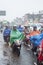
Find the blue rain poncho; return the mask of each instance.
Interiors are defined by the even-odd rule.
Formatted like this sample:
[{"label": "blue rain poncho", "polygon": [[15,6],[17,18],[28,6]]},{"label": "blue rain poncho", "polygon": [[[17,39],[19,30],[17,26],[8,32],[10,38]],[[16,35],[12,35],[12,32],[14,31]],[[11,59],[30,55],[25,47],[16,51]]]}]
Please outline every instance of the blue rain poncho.
[{"label": "blue rain poncho", "polygon": [[3,37],[4,36],[10,35],[11,30],[9,29],[5,29],[3,33]]},{"label": "blue rain poncho", "polygon": [[36,46],[40,45],[41,41],[43,38],[43,33],[33,36],[30,37],[30,41],[32,42],[34,46]]},{"label": "blue rain poncho", "polygon": [[21,27],[16,28],[21,32],[23,32],[23,28]]}]

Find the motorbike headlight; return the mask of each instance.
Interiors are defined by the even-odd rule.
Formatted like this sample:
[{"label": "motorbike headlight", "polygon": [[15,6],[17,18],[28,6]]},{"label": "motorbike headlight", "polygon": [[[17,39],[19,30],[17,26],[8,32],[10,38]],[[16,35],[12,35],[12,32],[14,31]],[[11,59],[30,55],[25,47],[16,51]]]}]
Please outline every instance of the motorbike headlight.
[{"label": "motorbike headlight", "polygon": [[17,40],[14,42],[18,45],[20,45],[20,41],[18,40]]}]

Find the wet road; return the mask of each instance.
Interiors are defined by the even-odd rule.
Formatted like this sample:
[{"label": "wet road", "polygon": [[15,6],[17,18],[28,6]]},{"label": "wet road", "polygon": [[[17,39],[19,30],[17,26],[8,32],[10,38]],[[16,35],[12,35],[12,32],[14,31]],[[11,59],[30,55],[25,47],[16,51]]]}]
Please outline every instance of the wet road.
[{"label": "wet road", "polygon": [[3,37],[1,33],[0,35],[0,65],[34,65],[33,62],[36,61],[33,55],[32,54],[31,49],[29,52],[29,49],[28,51],[26,47],[22,45],[21,49],[21,53],[19,57],[17,55],[12,53],[12,49],[3,41]]}]

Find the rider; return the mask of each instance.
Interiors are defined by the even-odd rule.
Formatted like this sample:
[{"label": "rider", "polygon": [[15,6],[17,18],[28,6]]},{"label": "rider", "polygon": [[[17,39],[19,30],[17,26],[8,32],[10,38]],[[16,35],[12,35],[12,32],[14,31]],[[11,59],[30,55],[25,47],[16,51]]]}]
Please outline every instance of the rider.
[{"label": "rider", "polygon": [[23,26],[22,28],[20,24],[17,29],[21,32],[23,32]]},{"label": "rider", "polygon": [[29,30],[27,26],[25,26],[24,33],[25,37],[24,42],[26,42],[25,45],[30,46],[29,35]]},{"label": "rider", "polygon": [[11,30],[10,39],[10,46],[11,46],[14,44],[12,43],[18,40],[22,40],[23,38],[23,34],[18,30],[16,25],[14,25],[13,28],[12,32]]},{"label": "rider", "polygon": [[[33,33],[32,31],[30,37],[31,35],[33,40],[34,38],[34,36],[40,34],[40,31],[36,29],[38,28],[36,27],[37,26],[33,27]],[[36,53],[37,47],[34,43],[33,46],[32,50],[34,53],[35,51]],[[35,41],[35,40],[34,39],[34,41]]]},{"label": "rider", "polygon": [[7,26],[6,26],[3,33],[4,40],[6,43],[6,37],[9,37],[9,41],[10,39],[10,33],[11,31],[9,27]]},{"label": "rider", "polygon": [[24,33],[25,35],[30,33],[29,32],[29,31],[27,26],[25,26]]},{"label": "rider", "polygon": [[34,31],[38,33],[40,33],[39,29],[38,31],[36,26],[35,25],[33,28],[33,32]]},{"label": "rider", "polygon": [[33,31],[30,32],[30,36],[34,36],[35,35],[40,34],[40,31],[36,29],[38,28],[35,26],[33,27]]}]

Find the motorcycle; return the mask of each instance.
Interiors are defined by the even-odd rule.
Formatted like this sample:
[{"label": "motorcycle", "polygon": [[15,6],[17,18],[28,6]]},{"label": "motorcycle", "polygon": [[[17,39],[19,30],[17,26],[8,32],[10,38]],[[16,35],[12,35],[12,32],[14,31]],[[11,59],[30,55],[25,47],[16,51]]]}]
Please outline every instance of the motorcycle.
[{"label": "motorcycle", "polygon": [[23,34],[17,30],[18,31],[13,30],[15,31],[12,30],[10,36],[10,41],[11,47],[14,53],[15,51],[19,57],[20,54],[21,44],[21,43],[24,38]]},{"label": "motorcycle", "polygon": [[17,40],[15,42],[14,41],[12,45],[11,45],[13,52],[16,52],[19,57],[20,55],[21,45],[21,41]]}]

